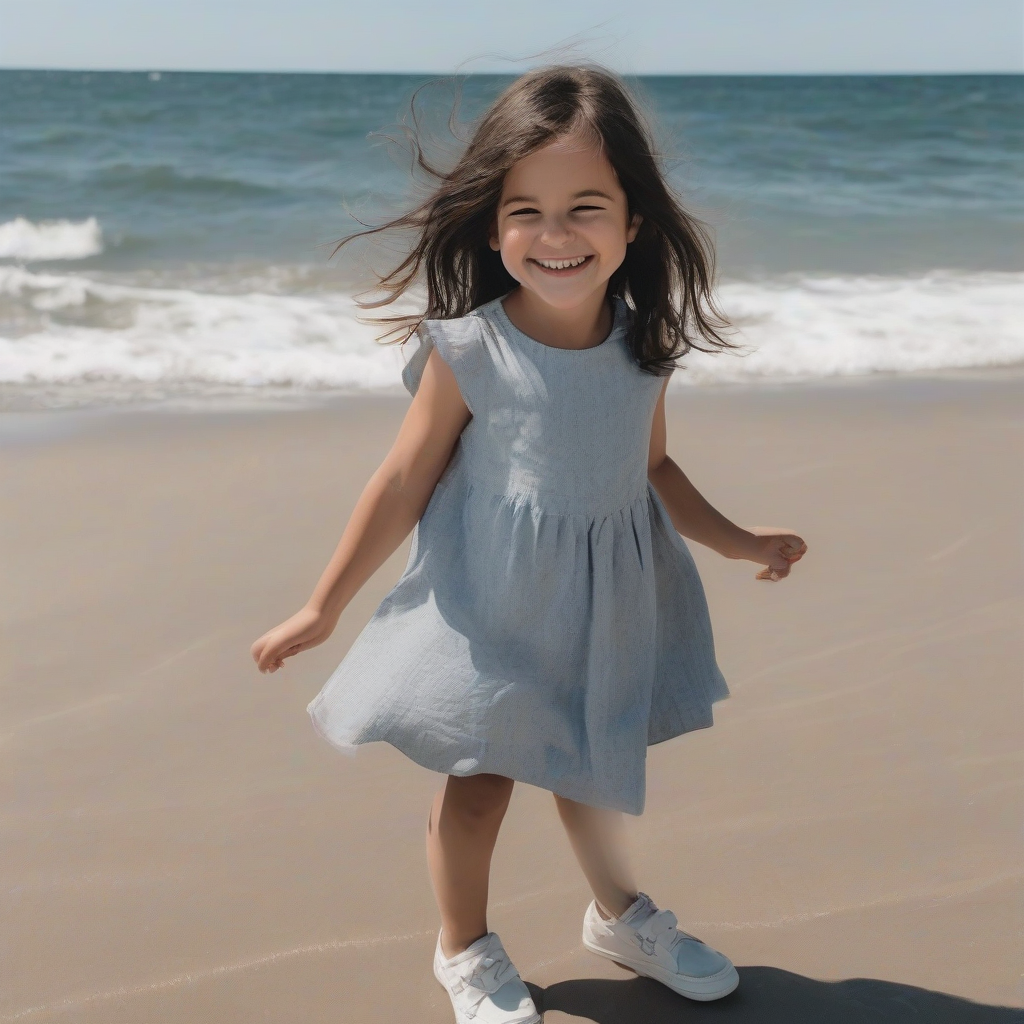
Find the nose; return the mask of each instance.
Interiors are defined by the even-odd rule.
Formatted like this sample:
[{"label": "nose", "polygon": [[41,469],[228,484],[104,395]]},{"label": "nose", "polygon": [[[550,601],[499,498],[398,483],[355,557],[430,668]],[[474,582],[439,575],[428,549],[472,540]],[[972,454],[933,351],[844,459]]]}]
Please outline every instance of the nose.
[{"label": "nose", "polygon": [[544,244],[556,248],[562,248],[574,238],[573,233],[564,220],[559,217],[552,217],[545,220],[540,240]]}]

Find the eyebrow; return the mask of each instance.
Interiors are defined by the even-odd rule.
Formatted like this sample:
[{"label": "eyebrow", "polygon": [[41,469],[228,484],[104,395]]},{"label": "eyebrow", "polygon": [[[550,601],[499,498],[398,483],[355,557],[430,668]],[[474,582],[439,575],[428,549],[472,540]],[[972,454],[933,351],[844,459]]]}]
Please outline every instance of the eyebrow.
[{"label": "eyebrow", "polygon": [[[591,196],[601,197],[614,202],[614,197],[602,191],[595,189],[588,189],[573,194],[571,198],[576,199]],[[537,203],[536,197],[518,195],[509,197],[502,202],[501,207],[520,202]]]}]

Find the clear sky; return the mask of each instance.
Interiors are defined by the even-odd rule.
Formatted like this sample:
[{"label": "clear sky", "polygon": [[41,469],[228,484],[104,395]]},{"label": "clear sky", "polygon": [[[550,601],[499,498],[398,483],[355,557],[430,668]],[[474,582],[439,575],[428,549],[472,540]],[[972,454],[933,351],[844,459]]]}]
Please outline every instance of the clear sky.
[{"label": "clear sky", "polygon": [[572,55],[594,57],[626,73],[1024,72],[1024,0],[613,0],[523,0],[502,4],[478,0],[149,0],[0,0],[0,67],[319,71],[515,71],[531,64],[530,56],[560,45],[573,44]]}]

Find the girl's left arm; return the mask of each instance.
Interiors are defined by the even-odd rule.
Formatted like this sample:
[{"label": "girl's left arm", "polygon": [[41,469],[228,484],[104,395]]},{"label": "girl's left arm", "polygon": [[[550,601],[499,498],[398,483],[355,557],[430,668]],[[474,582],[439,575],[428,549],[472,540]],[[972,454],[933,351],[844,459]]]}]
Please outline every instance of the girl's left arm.
[{"label": "girl's left arm", "polygon": [[648,469],[648,477],[664,504],[677,531],[684,536],[707,546],[726,557],[751,560],[767,567],[756,575],[758,579],[777,580],[789,575],[791,564],[800,559],[807,550],[805,542],[790,530],[772,527],[743,528],[733,523],[713,507],[698,491],[667,453],[667,430],[665,412],[666,379],[657,403],[652,424]]}]

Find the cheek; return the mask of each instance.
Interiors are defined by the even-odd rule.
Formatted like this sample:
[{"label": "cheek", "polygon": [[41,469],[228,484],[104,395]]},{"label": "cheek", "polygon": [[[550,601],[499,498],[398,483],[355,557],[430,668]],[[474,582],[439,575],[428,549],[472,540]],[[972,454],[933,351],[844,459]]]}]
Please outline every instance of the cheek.
[{"label": "cheek", "polygon": [[528,250],[531,240],[529,234],[521,225],[515,223],[504,226],[499,237],[501,250],[504,257],[519,258]]},{"label": "cheek", "polygon": [[513,224],[503,227],[499,236],[500,252],[503,263],[510,273],[516,276],[524,258],[532,243],[532,237],[528,230],[524,230],[522,226]]},{"label": "cheek", "polygon": [[621,262],[625,255],[627,243],[626,233],[619,224],[605,223],[595,227],[591,237],[591,241],[594,247],[607,259],[617,260]]}]

